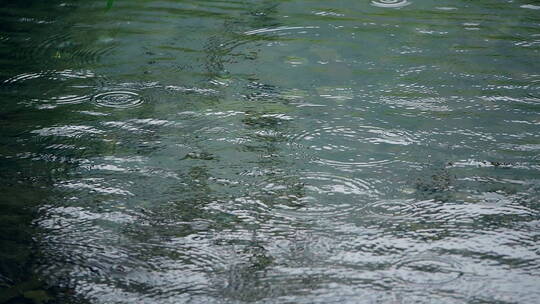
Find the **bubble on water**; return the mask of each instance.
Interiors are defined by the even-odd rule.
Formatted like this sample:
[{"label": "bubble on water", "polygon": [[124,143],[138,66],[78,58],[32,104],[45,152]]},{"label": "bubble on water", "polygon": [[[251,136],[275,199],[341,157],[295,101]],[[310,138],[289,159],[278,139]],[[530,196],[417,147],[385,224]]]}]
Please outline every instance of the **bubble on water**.
[{"label": "bubble on water", "polygon": [[111,91],[109,92],[102,93],[94,96],[93,100],[97,105],[105,107],[118,108],[124,109],[127,108],[132,108],[142,105],[143,101],[139,94],[134,92],[128,91]]},{"label": "bubble on water", "polygon": [[398,8],[406,6],[412,3],[406,0],[372,0],[371,3],[374,6],[386,8]]}]

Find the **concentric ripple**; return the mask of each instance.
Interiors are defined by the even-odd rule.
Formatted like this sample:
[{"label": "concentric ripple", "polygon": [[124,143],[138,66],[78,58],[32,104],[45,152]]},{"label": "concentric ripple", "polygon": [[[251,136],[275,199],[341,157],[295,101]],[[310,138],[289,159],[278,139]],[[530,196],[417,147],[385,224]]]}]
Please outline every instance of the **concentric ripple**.
[{"label": "concentric ripple", "polygon": [[344,194],[348,195],[369,194],[370,188],[369,184],[357,179],[339,176],[321,172],[315,172],[307,174],[301,178],[306,189],[315,193],[320,194],[327,195]]},{"label": "concentric ripple", "polygon": [[382,200],[371,203],[366,205],[362,210],[366,216],[377,218],[390,219],[398,219],[409,218],[413,216],[417,207],[412,199],[405,200],[399,199],[393,200]]},{"label": "concentric ripple", "polygon": [[446,257],[444,258],[439,257],[429,254],[423,254],[404,259],[398,262],[394,266],[394,271],[396,274],[396,278],[404,282],[414,284],[444,284],[456,280],[464,274],[462,270],[462,265],[452,259]]},{"label": "concentric ripple", "polygon": [[109,92],[101,93],[94,96],[93,100],[96,104],[100,106],[113,108],[124,109],[137,107],[141,105],[143,101],[139,94],[131,91],[111,91]]},{"label": "concentric ripple", "polygon": [[70,42],[71,36],[67,33],[58,33],[36,39],[27,39],[20,49],[15,55],[17,59],[29,61],[37,61],[47,57],[52,58],[56,55],[56,51],[72,45]]},{"label": "concentric ripple", "polygon": [[374,6],[386,8],[397,8],[406,6],[412,3],[406,0],[372,0],[371,3]]},{"label": "concentric ripple", "polygon": [[540,303],[540,250],[538,244],[540,225],[540,75],[537,61],[540,35],[533,27],[538,24],[539,1],[498,1],[496,5],[482,5],[468,1],[365,0],[325,1],[118,1],[106,12],[107,0],[88,1],[6,1],[0,20],[0,128],[0,189],[4,193],[0,208],[0,291],[0,303],[50,302],[55,303],[116,303],[120,304],[227,303]]},{"label": "concentric ripple", "polygon": [[95,45],[89,45],[85,44],[69,33],[61,33],[52,35],[36,40],[31,40],[25,41],[20,51],[16,55],[18,59],[29,61],[39,62],[46,58],[50,60],[67,61],[77,65],[83,65],[97,63],[112,52],[114,48],[112,45],[100,43]]},{"label": "concentric ripple", "polygon": [[[299,178],[301,183],[297,188],[296,201],[295,206],[282,206],[284,215],[312,218],[322,216],[346,216],[352,212],[360,205],[359,201],[368,198],[376,197],[377,193],[368,182],[350,177],[340,176],[322,172],[309,172]],[[272,187],[278,189],[282,186],[271,184],[265,188],[270,191]]]},{"label": "concentric ripple", "polygon": [[308,153],[316,159],[315,162],[323,164],[346,171],[353,171],[360,167],[370,167],[379,166],[396,161],[396,154],[404,150],[397,147],[402,146],[410,145],[417,142],[414,136],[406,132],[399,130],[391,130],[373,126],[356,126],[355,128],[340,126],[335,127],[326,127],[300,133],[289,138],[289,145],[294,148]]}]

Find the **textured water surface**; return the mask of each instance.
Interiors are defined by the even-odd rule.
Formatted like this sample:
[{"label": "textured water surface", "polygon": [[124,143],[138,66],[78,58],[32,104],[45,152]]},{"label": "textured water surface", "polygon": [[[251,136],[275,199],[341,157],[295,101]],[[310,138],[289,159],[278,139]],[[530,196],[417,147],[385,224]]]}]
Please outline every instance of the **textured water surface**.
[{"label": "textured water surface", "polygon": [[[25,1],[0,1],[0,152],[1,226],[0,301],[48,299],[64,303],[540,303],[540,7],[536,1],[430,1],[424,0],[260,1],[115,1],[108,11],[106,1]],[[35,294],[11,292],[24,285]]]}]

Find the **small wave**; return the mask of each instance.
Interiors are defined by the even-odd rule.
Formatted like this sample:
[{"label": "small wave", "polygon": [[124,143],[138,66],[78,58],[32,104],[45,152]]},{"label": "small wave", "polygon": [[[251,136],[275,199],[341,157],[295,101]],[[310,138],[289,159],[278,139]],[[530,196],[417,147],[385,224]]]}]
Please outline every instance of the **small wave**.
[{"label": "small wave", "polygon": [[43,77],[50,73],[47,71],[42,71],[44,72],[30,73],[25,73],[17,75],[8,79],[4,81],[5,84],[9,84],[23,82],[29,80]]},{"label": "small wave", "polygon": [[527,9],[540,10],[540,6],[536,5],[528,4],[524,5],[522,5],[519,7]]},{"label": "small wave", "polygon": [[412,3],[406,0],[372,0],[371,3],[374,6],[386,8],[398,8],[406,6]]},{"label": "small wave", "polygon": [[96,76],[92,71],[88,70],[75,70],[67,69],[65,70],[46,70],[37,72],[27,73],[23,73],[12,77],[5,80],[3,83],[8,84],[22,83],[29,80],[41,78],[51,80],[58,80],[79,79],[83,79],[92,78]]},{"label": "small wave", "polygon": [[394,271],[397,279],[403,282],[411,284],[444,284],[456,280],[464,274],[462,265],[456,261],[448,257],[441,257],[430,254],[421,254],[401,260],[394,265]]},{"label": "small wave", "polygon": [[414,216],[417,207],[412,199],[402,200],[397,199],[393,200],[382,200],[371,203],[366,205],[362,210],[367,216],[372,217],[386,219],[397,219],[410,218]]},{"label": "small wave", "polygon": [[326,165],[346,172],[351,172],[359,168],[379,167],[382,166],[397,162],[396,160],[388,159],[372,159],[361,161],[362,160],[352,161],[342,161],[326,159],[317,158],[312,161],[315,163]]},{"label": "small wave", "polygon": [[52,101],[56,104],[62,105],[67,104],[78,104],[83,103],[90,100],[92,96],[88,95],[79,95],[71,94],[69,95],[60,96],[52,98],[51,97],[51,101]]},{"label": "small wave", "polygon": [[76,138],[80,137],[85,136],[95,135],[104,133],[104,131],[95,128],[90,126],[78,125],[64,125],[66,126],[48,127],[39,129],[31,131],[31,133],[37,134],[41,136],[50,136],[69,137]]},{"label": "small wave", "polygon": [[317,26],[308,26],[302,27],[304,26],[293,27],[281,26],[283,27],[271,28],[263,28],[244,32],[245,35],[253,35],[265,33],[279,32],[295,30],[314,29],[320,28]]}]

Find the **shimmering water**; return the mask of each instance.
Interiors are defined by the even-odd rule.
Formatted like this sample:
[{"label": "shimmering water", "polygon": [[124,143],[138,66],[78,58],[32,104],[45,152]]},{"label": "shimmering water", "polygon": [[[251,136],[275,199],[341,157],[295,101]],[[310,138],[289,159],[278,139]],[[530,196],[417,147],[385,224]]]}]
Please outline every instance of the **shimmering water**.
[{"label": "shimmering water", "polygon": [[359,0],[237,1],[134,1],[116,0],[108,11],[106,1],[0,1],[0,172],[2,196],[0,206],[0,303],[245,303],[540,303],[540,5],[536,0],[496,1]]}]

